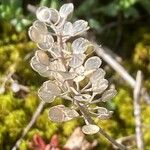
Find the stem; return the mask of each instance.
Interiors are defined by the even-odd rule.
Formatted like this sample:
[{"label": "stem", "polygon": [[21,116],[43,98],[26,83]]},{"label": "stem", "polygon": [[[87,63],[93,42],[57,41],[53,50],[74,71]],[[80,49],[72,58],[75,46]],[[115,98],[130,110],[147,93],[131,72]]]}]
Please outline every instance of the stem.
[{"label": "stem", "polygon": [[140,96],[140,92],[142,84],[142,75],[141,71],[139,71],[137,72],[136,83],[133,95],[134,97],[134,109],[135,123],[136,137],[136,141],[138,150],[144,150],[143,135],[142,130],[141,115],[141,109]]},{"label": "stem", "polygon": [[[100,131],[99,129],[99,133],[103,135],[110,143],[117,147],[121,150],[127,150],[127,148],[123,145],[119,143],[111,137],[100,127],[99,126]],[[80,111],[88,122],[90,124],[95,124],[91,117],[90,116],[89,114],[88,116],[88,111],[83,107],[79,104],[79,102],[75,100],[77,105],[78,106]]]},{"label": "stem", "polygon": [[43,109],[44,105],[45,107],[45,102],[41,101],[36,110],[33,116],[32,117],[31,121],[29,123],[24,129],[21,136],[16,142],[16,143],[12,149],[13,150],[17,150],[17,149],[19,146],[22,140],[26,135],[31,128],[35,122],[37,118],[40,114]]}]

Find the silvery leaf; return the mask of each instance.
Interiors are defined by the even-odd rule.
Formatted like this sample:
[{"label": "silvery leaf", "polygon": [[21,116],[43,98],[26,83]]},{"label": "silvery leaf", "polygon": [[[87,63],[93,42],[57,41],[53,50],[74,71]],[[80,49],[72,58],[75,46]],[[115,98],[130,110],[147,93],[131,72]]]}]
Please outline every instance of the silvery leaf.
[{"label": "silvery leaf", "polygon": [[108,81],[105,79],[101,79],[100,81],[97,81],[97,83],[92,84],[93,93],[94,92],[98,94],[101,94],[108,86]]},{"label": "silvery leaf", "polygon": [[40,63],[47,66],[50,64],[50,60],[49,57],[46,52],[39,50],[38,49],[35,53],[36,60],[40,62],[38,63]]},{"label": "silvery leaf", "polygon": [[104,70],[100,68],[97,69],[97,70],[93,72],[92,76],[90,78],[91,83],[94,83],[101,79],[103,79],[105,75],[106,74]]},{"label": "silvery leaf", "polygon": [[76,54],[82,54],[87,50],[88,44],[89,43],[88,40],[87,40],[83,38],[79,38],[75,40],[74,40],[72,44],[73,53]]},{"label": "silvery leaf", "polygon": [[59,87],[54,82],[50,81],[45,81],[47,82],[44,82],[40,89],[38,91],[38,95],[40,98],[42,100],[49,103],[53,102],[55,97],[60,95],[61,93],[61,91]]},{"label": "silvery leaf", "polygon": [[74,54],[69,62],[69,66],[73,68],[76,68],[81,66],[84,62],[85,56],[86,58],[85,54]]},{"label": "silvery leaf", "polygon": [[49,22],[49,21],[51,18],[51,13],[50,9],[44,6],[40,7],[39,7],[36,12],[36,15],[37,19],[41,21],[42,22]]},{"label": "silvery leaf", "polygon": [[92,56],[94,57],[90,57],[89,60],[88,58],[84,65],[86,71],[87,70],[88,72],[88,70],[92,70],[97,69],[100,67],[101,63],[102,62],[100,58],[96,56]]},{"label": "silvery leaf", "polygon": [[47,28],[45,23],[38,20],[36,20],[35,22],[34,20],[33,27],[36,28],[40,33],[44,34],[47,34],[48,32]]},{"label": "silvery leaf", "polygon": [[42,42],[40,43],[39,41],[38,46],[38,47],[43,50],[47,50],[51,48],[53,45],[54,41],[53,37],[49,34],[45,34],[47,35],[44,35],[44,38]]},{"label": "silvery leaf", "polygon": [[66,4],[62,5],[59,11],[59,13],[62,18],[66,18],[73,12],[74,8],[73,4],[71,3]]},{"label": "silvery leaf", "polygon": [[88,22],[84,20],[78,20],[74,22],[73,25],[73,34],[75,34],[75,35],[79,33],[81,33],[87,30],[88,26]]},{"label": "silvery leaf", "polygon": [[64,25],[63,31],[63,35],[66,36],[72,36],[73,27],[71,22],[66,22]]},{"label": "silvery leaf", "polygon": [[59,14],[57,10],[52,8],[49,8],[51,15],[51,19],[50,17],[49,23],[56,24],[59,22],[60,18]]},{"label": "silvery leaf", "polygon": [[36,27],[31,26],[28,31],[29,36],[31,40],[38,43],[43,42],[44,38],[44,34],[41,34],[40,31],[35,28]]},{"label": "silvery leaf", "polygon": [[60,105],[56,105],[58,106],[51,107],[49,110],[49,119],[55,122],[63,122],[65,118],[65,113],[63,112],[63,108],[66,106]]},{"label": "silvery leaf", "polygon": [[114,89],[110,89],[106,91],[102,94],[102,101],[105,102],[113,98],[117,93],[118,92]]},{"label": "silvery leaf", "polygon": [[86,134],[95,134],[99,132],[99,127],[97,125],[91,124],[87,124],[89,125],[84,125],[82,128],[82,132]]}]

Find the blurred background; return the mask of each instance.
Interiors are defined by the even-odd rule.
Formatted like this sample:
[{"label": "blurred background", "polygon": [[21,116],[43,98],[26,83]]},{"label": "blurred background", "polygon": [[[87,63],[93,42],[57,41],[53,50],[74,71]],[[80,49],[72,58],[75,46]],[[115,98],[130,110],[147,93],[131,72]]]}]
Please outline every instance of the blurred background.
[{"label": "blurred background", "polygon": [[[148,93],[150,90],[150,0],[35,0],[0,0],[0,150],[10,150],[22,133],[24,127],[28,124],[40,101],[37,96],[37,91],[40,86],[46,79],[34,72],[30,66],[30,60],[37,46],[32,42],[30,40],[27,33],[29,27],[36,18],[35,14],[33,13],[35,8],[39,6],[46,6],[56,8],[58,9],[64,3],[72,2],[75,7],[75,11],[72,20],[83,19],[89,22],[89,26],[91,27],[87,36],[88,39],[108,48],[109,50],[117,55],[117,60],[135,79],[137,70],[141,70],[143,74],[143,84]],[[94,120],[113,137],[120,140],[126,137],[126,144],[135,146],[134,133],[135,135],[135,127],[133,111],[133,91],[129,84],[122,79],[109,65],[103,62],[103,67],[107,73],[106,78],[113,84],[114,84],[118,92],[117,96],[111,101],[106,104],[109,109],[115,111],[111,119],[104,121]],[[44,150],[41,146],[51,143],[55,143],[62,150],[64,146],[68,141],[70,137],[77,127],[83,125],[83,120],[77,119],[65,123],[59,124],[50,121],[47,114],[49,106],[63,103],[68,104],[59,98],[53,104],[45,106],[42,112],[37,119],[34,125],[22,141],[19,150],[28,150],[32,149],[39,150]],[[150,105],[142,99],[142,118],[144,137],[145,150],[150,150]],[[87,145],[87,149],[102,150],[109,150],[114,149],[106,139],[98,135],[89,136],[83,137]],[[34,148],[34,143],[38,143],[39,149]]]}]

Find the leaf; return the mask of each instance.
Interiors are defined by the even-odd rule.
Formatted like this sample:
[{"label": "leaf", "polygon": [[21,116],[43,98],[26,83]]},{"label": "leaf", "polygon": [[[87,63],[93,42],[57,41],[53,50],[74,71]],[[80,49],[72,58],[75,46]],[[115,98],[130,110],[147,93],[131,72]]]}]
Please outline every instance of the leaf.
[{"label": "leaf", "polygon": [[117,93],[118,92],[114,89],[110,89],[106,91],[105,91],[102,96],[102,101],[105,102],[113,98]]},{"label": "leaf", "polygon": [[86,51],[89,44],[87,43],[89,43],[88,40],[87,40],[83,38],[79,38],[75,40],[74,40],[72,44],[72,49],[74,54],[82,54]]},{"label": "leaf", "polygon": [[72,68],[76,68],[81,66],[84,62],[85,56],[86,58],[85,54],[74,54],[70,61],[69,62],[69,66]]},{"label": "leaf", "polygon": [[74,8],[73,4],[72,3],[69,3],[62,5],[59,11],[59,13],[62,18],[66,18],[73,12]]},{"label": "leaf", "polygon": [[40,7],[39,7],[36,12],[36,15],[37,19],[41,21],[42,22],[49,22],[51,18],[51,13],[50,9],[44,6]]},{"label": "leaf", "polygon": [[88,29],[88,22],[84,20],[78,20],[74,22],[73,25],[73,34],[75,35],[80,34]]},{"label": "leaf", "polygon": [[40,98],[42,100],[49,103],[53,102],[55,97],[60,95],[61,93],[61,91],[59,87],[54,82],[50,81],[45,81],[47,82],[44,82],[40,89],[38,91],[38,95]]},{"label": "leaf", "polygon": [[85,70],[88,70],[86,71],[91,70],[98,69],[100,66],[102,62],[100,58],[96,56],[92,56],[94,57],[90,57],[89,60],[88,58],[84,65],[85,66]]},{"label": "leaf", "polygon": [[89,125],[84,125],[82,128],[82,132],[86,134],[95,134],[99,132],[99,127],[97,125],[91,124],[87,124]]}]

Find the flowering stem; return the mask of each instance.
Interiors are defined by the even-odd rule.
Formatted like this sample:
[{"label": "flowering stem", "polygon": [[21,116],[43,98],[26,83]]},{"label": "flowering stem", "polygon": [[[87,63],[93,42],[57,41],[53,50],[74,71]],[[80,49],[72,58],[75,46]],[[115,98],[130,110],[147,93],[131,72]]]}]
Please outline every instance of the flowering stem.
[{"label": "flowering stem", "polygon": [[[115,146],[119,148],[121,150],[128,150],[126,149],[128,148],[123,145],[119,143],[111,137],[100,127],[99,128],[99,133],[103,135],[107,140]],[[80,105],[78,101],[75,100],[77,105],[78,106],[80,111],[83,115],[85,117],[86,121],[88,121],[89,124],[95,124],[91,117],[90,116],[89,114],[88,116],[88,111],[82,106]]]}]

